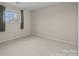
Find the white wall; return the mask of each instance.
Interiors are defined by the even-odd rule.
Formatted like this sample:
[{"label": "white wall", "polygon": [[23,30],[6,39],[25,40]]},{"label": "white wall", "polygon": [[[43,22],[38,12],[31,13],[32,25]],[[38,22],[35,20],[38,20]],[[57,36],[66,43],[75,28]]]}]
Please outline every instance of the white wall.
[{"label": "white wall", "polygon": [[79,1],[78,3],[78,57],[79,55]]},{"label": "white wall", "polygon": [[[0,32],[0,42],[1,42],[14,39],[26,36],[31,34],[31,23],[30,25],[31,21],[30,17],[31,18],[30,16],[30,12],[29,12],[25,10],[24,11],[24,29],[22,31],[20,28],[20,23],[7,23],[6,26],[6,32]],[[20,15],[20,11],[21,9],[14,6],[9,5],[5,5],[9,8],[10,8],[16,12],[18,12]]]},{"label": "white wall", "polygon": [[44,8],[39,9],[34,11],[32,11],[32,23],[33,21],[32,26],[32,34],[35,34],[42,37],[48,38],[53,40],[57,40],[58,41],[67,43],[72,44],[77,44],[77,3],[59,3],[61,4],[54,5]]}]

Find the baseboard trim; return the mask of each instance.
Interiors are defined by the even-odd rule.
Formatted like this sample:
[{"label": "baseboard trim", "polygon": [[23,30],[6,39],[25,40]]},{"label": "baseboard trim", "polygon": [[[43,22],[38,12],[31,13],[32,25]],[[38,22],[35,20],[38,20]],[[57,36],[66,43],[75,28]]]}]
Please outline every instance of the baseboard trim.
[{"label": "baseboard trim", "polygon": [[77,44],[70,43],[67,41],[63,41],[65,40],[58,39],[54,37],[52,38],[45,36],[44,36],[41,34],[37,34],[36,36],[43,38],[45,38],[56,41],[67,44],[75,46],[77,46]]},{"label": "baseboard trim", "polygon": [[28,35],[27,35],[15,38],[16,39],[9,39],[1,41],[0,42],[1,43],[2,43],[13,40],[19,39],[31,36],[31,34],[30,34]]},{"label": "baseboard trim", "polygon": [[54,37],[52,39],[46,36],[44,36],[41,34],[33,35],[29,34],[27,35],[18,37],[14,39],[10,39],[1,41],[0,42],[1,43],[12,40],[24,38],[32,36],[37,36],[43,38],[52,40],[56,41],[67,44],[75,46],[79,46],[78,45],[71,43],[68,42],[60,39],[58,39]]}]

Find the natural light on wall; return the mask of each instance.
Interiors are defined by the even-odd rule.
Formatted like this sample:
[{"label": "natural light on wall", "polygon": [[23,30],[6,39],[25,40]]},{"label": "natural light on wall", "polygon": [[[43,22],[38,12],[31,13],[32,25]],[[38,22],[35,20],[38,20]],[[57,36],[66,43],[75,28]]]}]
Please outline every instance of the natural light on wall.
[{"label": "natural light on wall", "polygon": [[5,12],[5,16],[4,16],[6,23],[12,23],[10,24],[16,23],[20,23],[21,22],[19,13],[12,10],[6,10]]}]

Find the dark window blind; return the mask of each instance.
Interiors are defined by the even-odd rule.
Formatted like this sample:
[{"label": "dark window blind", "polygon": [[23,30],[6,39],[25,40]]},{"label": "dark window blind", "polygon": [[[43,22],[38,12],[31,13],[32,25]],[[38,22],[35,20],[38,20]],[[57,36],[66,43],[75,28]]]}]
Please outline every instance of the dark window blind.
[{"label": "dark window blind", "polygon": [[0,6],[0,32],[4,32],[5,30],[5,22],[4,18],[5,6],[1,5]]},{"label": "dark window blind", "polygon": [[21,10],[21,29],[24,29],[24,10]]}]

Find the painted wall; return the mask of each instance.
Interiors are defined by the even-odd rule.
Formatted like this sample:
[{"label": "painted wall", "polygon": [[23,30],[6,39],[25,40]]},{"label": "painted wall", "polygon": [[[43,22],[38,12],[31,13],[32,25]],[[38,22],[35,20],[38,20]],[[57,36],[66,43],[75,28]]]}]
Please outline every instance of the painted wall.
[{"label": "painted wall", "polygon": [[[78,20],[78,57],[79,55],[79,18]],[[78,19],[79,17],[79,1],[78,3]]]},{"label": "painted wall", "polygon": [[49,6],[45,8],[37,9],[39,10],[32,11],[32,34],[35,34],[41,37],[47,38],[58,41],[71,44],[77,44],[77,12],[78,14],[77,9],[77,3],[73,2],[75,3],[59,3],[56,5]]},{"label": "painted wall", "polygon": [[[1,42],[14,39],[26,36],[31,34],[31,27],[30,29],[31,25],[30,22],[31,24],[30,20],[31,21],[30,17],[31,19],[30,14],[30,12],[25,10],[24,11],[24,29],[22,31],[20,28],[20,23],[15,22],[17,23],[13,22],[14,23],[6,23],[6,32],[0,32],[0,42]],[[19,14],[20,14],[20,12],[21,8],[17,8],[17,7],[6,4],[3,4],[7,6],[6,7],[11,9]],[[20,19],[21,19],[21,18],[20,17]]]}]

